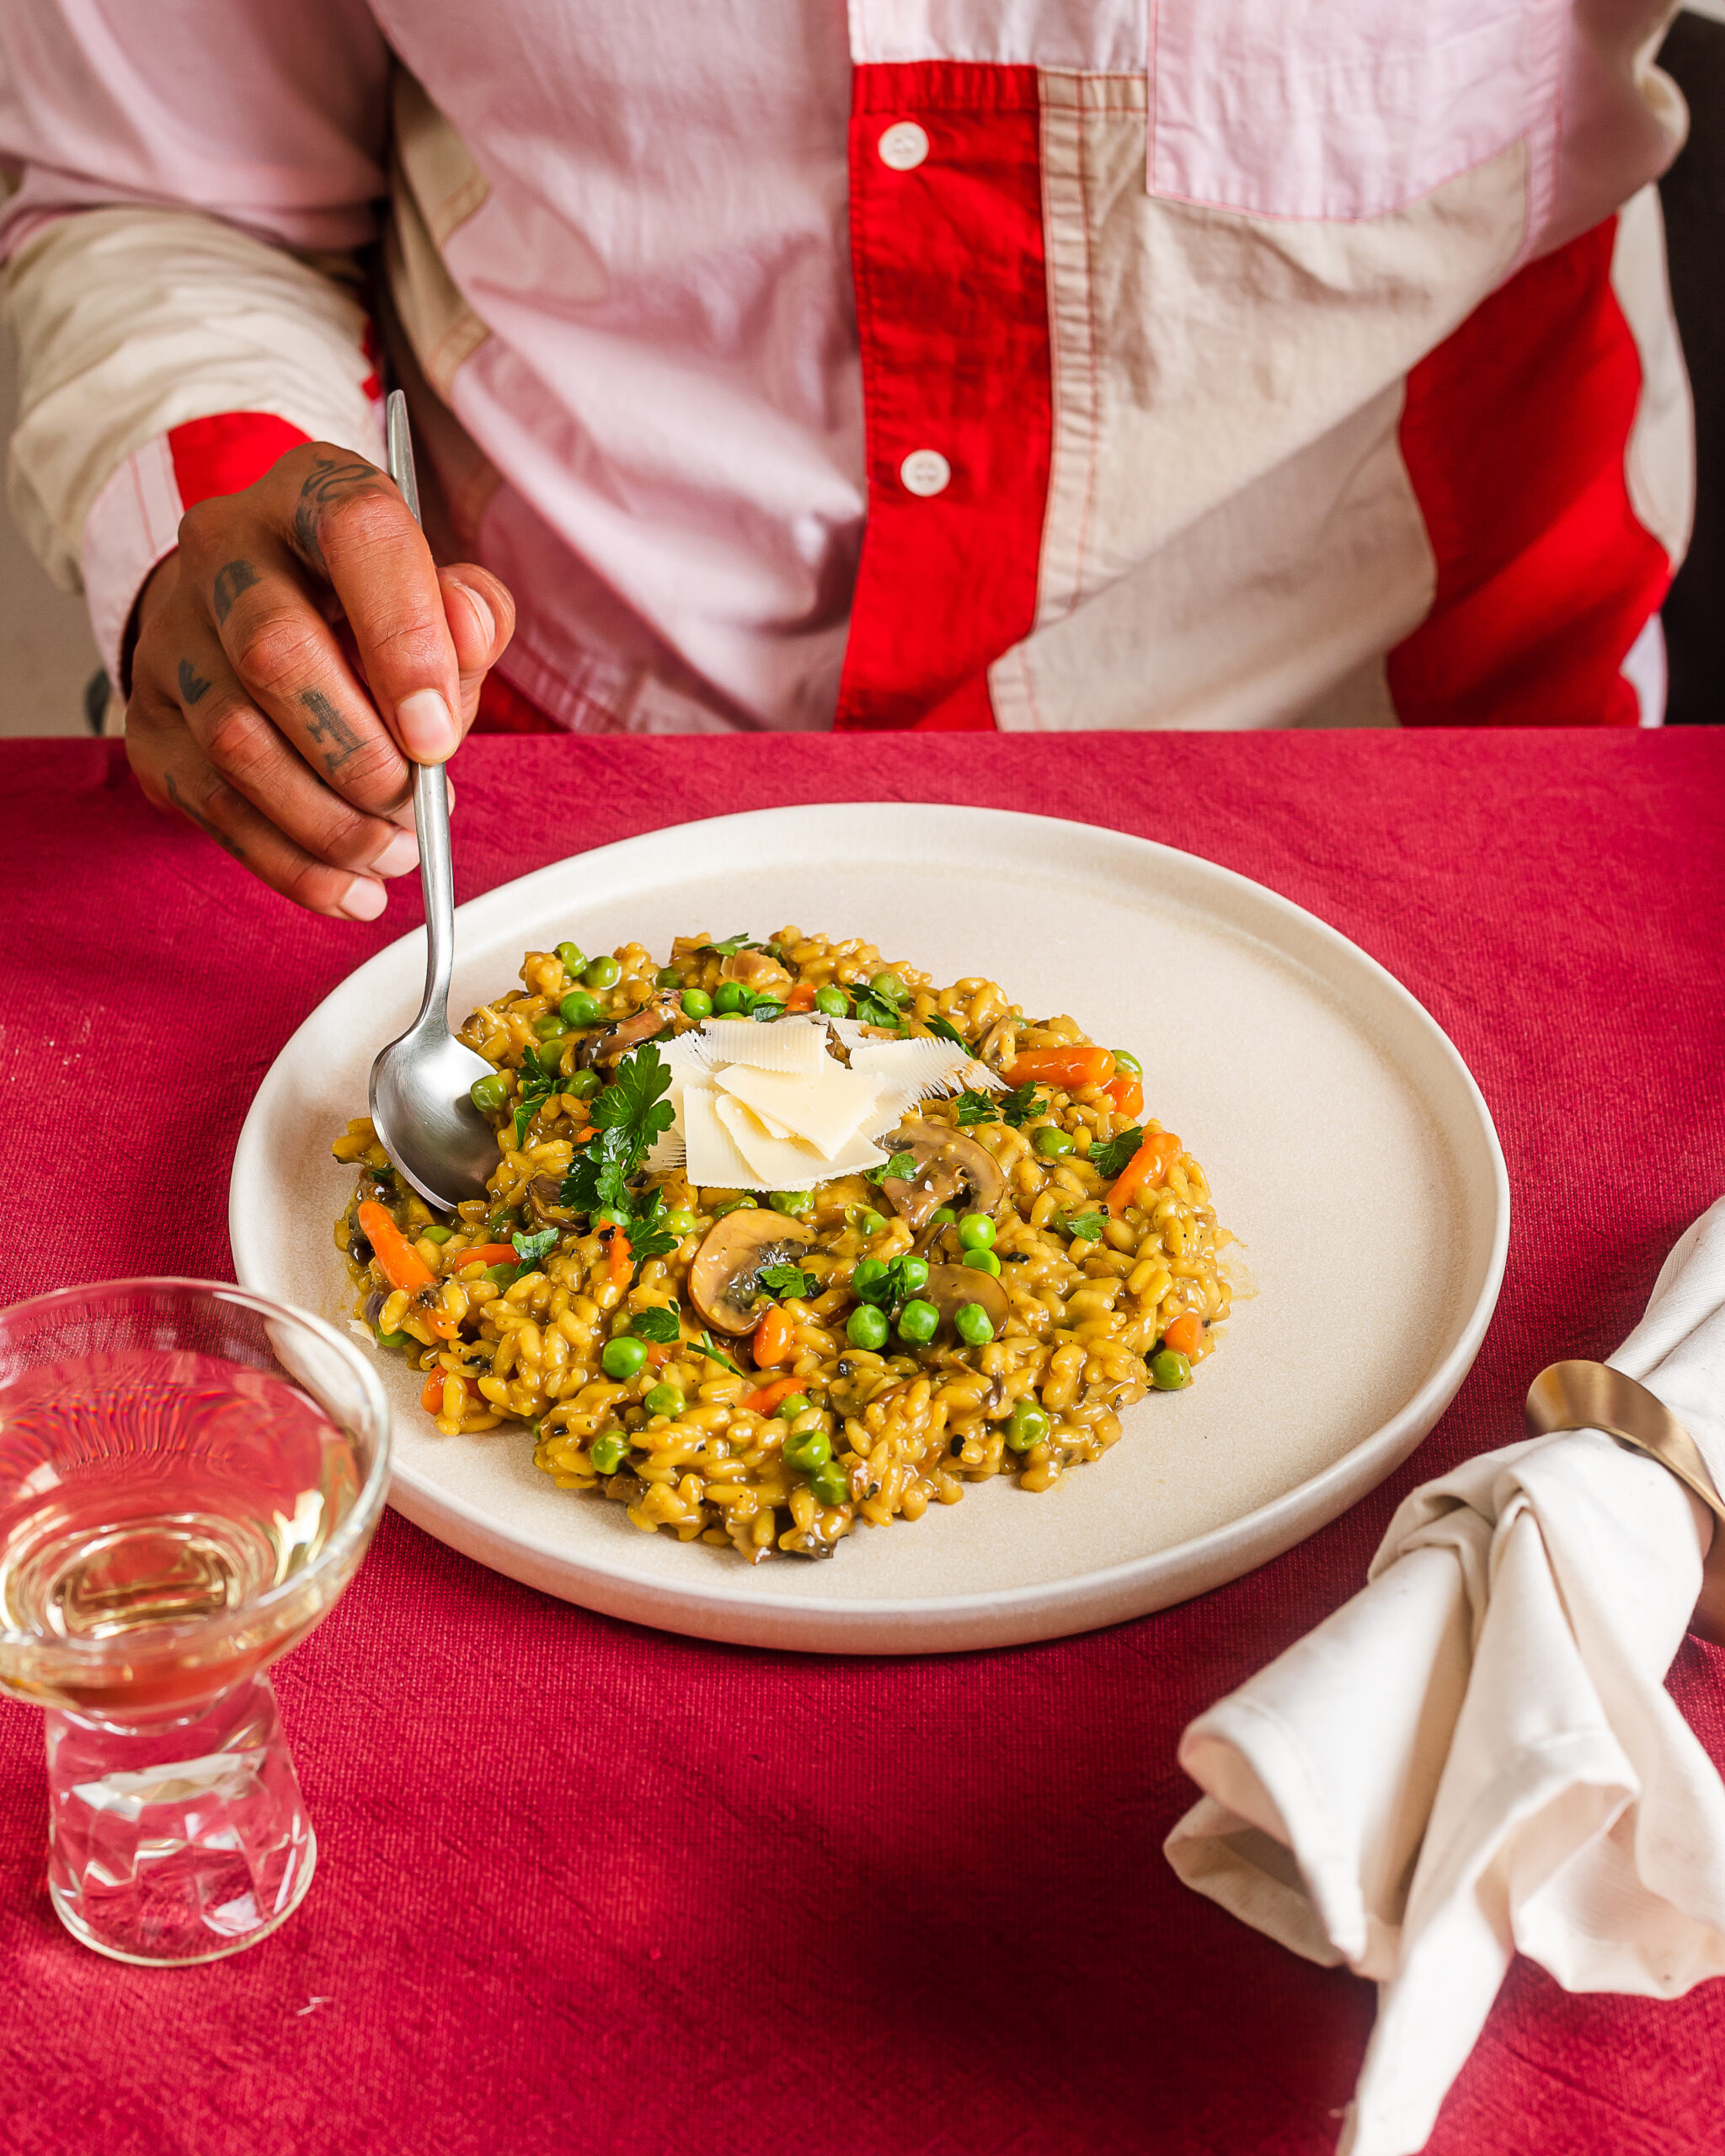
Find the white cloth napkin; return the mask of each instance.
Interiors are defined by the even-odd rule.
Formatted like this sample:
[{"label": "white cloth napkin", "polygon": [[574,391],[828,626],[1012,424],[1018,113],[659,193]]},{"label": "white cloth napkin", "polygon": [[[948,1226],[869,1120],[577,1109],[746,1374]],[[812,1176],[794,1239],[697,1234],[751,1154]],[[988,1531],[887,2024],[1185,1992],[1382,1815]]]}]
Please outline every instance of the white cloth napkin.
[{"label": "white cloth napkin", "polygon": [[[1711,1518],[1665,1468],[1590,1430],[1524,1441],[1477,1458],[1414,1492],[1397,1511],[1360,1594],[1187,1729],[1178,1758],[1206,1794],[1170,1834],[1165,1853],[1183,1881],[1299,1953],[1377,1980],[1379,2015],[1340,2141],[1341,2156],[1405,2156],[1423,2148],[1517,1948],[1570,1989],[1673,1997],[1725,1969],[1725,1786],[1662,1684],[1696,1603]],[[1725,1491],[1725,1198],[1685,1233],[1663,1268],[1644,1318],[1611,1361],[1657,1394],[1687,1428]]]}]

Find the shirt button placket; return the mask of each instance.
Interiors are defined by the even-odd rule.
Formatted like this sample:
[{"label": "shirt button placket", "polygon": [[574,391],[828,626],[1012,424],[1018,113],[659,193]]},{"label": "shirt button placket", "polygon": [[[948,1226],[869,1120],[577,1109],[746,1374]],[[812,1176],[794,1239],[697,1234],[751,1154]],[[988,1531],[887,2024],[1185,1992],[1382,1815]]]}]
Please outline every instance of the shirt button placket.
[{"label": "shirt button placket", "polygon": [[[916,121],[901,120],[888,127],[878,139],[878,152],[882,163],[894,172],[907,173],[921,166],[930,154],[930,139],[926,131]],[[913,451],[900,462],[900,476],[904,487],[912,494],[925,499],[942,493],[952,478],[950,462],[937,450],[926,447]]]}]

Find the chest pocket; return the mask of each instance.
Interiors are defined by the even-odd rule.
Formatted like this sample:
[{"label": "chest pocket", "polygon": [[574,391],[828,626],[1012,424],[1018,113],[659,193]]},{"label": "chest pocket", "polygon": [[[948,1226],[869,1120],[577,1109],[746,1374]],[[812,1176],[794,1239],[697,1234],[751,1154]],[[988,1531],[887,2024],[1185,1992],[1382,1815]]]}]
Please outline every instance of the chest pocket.
[{"label": "chest pocket", "polygon": [[1369,218],[1397,209],[1523,138],[1554,133],[1567,0],[1152,0],[1148,181],[1151,194],[1270,216],[1347,220]]}]

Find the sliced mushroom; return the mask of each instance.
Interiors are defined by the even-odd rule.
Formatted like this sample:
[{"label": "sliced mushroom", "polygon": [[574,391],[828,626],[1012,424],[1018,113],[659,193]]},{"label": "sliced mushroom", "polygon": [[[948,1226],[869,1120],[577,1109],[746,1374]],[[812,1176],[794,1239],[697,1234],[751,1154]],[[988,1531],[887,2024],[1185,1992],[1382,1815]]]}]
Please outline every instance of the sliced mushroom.
[{"label": "sliced mushroom", "polygon": [[760,1319],[755,1306],[761,1270],[781,1262],[793,1262],[815,1237],[812,1228],[772,1210],[749,1207],[724,1215],[707,1231],[691,1265],[687,1283],[690,1298],[699,1316],[714,1331],[736,1336],[751,1331]]},{"label": "sliced mushroom", "polygon": [[611,1069],[633,1049],[674,1022],[673,1006],[655,999],[633,1014],[582,1043],[577,1051],[577,1064],[579,1068]]},{"label": "sliced mushroom", "polygon": [[918,1120],[907,1123],[878,1144],[890,1155],[910,1150],[917,1164],[911,1177],[884,1177],[879,1187],[895,1210],[916,1231],[923,1226],[935,1211],[954,1202],[964,1190],[970,1193],[967,1210],[993,1214],[1007,1193],[1004,1174],[992,1155],[975,1140],[943,1124]]},{"label": "sliced mushroom", "polygon": [[548,1175],[533,1177],[527,1187],[526,1197],[529,1207],[541,1225],[568,1224],[574,1217],[573,1212],[561,1204],[561,1180]]},{"label": "sliced mushroom", "polygon": [[998,1278],[965,1265],[931,1265],[927,1280],[920,1294],[940,1311],[943,1330],[952,1331],[956,1312],[964,1304],[979,1304],[989,1318],[996,1337],[1000,1337],[1012,1313],[1009,1299]]},{"label": "sliced mushroom", "polygon": [[734,980],[755,995],[789,988],[792,980],[788,970],[767,953],[759,950],[742,949],[725,958],[721,968],[721,978]]}]

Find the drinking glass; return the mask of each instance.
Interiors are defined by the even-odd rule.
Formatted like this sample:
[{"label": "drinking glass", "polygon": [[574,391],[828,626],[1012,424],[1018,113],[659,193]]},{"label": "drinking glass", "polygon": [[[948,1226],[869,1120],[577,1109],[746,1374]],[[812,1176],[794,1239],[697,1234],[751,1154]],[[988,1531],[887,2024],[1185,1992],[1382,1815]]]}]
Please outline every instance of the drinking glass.
[{"label": "drinking glass", "polygon": [[388,1482],[388,1408],[374,1370],[353,1345],[319,1320],[232,1285],[148,1278],[63,1289],[0,1311],[0,1690],[46,1710],[50,1891],[55,1910],[75,1938],[115,1959],[158,1966],[207,1961],[256,1943],[293,1912],[310,1883],[316,1848],[266,1669],[324,1616],[351,1576],[374,1531]]}]

